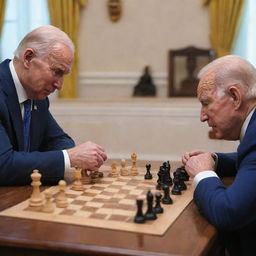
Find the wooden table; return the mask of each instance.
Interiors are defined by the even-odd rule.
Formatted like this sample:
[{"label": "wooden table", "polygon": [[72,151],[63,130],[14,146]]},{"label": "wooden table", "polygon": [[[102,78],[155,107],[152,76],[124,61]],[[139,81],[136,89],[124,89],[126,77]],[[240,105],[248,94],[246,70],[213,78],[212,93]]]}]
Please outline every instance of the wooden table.
[{"label": "wooden table", "polygon": [[[163,236],[157,236],[110,230],[99,228],[86,227],[34,220],[5,217],[0,217],[0,255],[23,255],[30,256],[43,255],[48,256],[55,255],[98,255],[143,255],[148,256],[152,255],[156,256],[173,255],[222,255],[223,251],[216,229],[206,221],[206,219],[200,215],[194,203],[192,201],[174,223]],[[0,211],[12,206],[26,199],[30,196],[32,190],[30,186],[25,186],[21,187],[0,187]]]}]

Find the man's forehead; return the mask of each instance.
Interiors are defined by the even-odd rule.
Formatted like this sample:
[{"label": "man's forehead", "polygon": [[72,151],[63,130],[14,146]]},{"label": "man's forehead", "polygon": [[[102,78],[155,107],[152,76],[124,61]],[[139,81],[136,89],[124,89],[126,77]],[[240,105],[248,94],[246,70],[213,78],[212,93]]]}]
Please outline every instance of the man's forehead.
[{"label": "man's forehead", "polygon": [[210,72],[206,74],[200,79],[200,81],[197,90],[197,94],[198,98],[202,98],[203,96],[203,95],[207,94],[207,92],[211,91],[216,88],[216,73],[214,72]]}]

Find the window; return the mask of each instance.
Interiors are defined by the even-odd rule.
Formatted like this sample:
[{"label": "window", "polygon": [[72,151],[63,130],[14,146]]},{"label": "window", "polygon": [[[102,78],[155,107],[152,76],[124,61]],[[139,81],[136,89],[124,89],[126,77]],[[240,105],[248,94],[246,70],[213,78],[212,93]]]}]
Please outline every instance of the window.
[{"label": "window", "polygon": [[0,61],[1,61],[7,58],[13,58],[13,53],[21,39],[30,31],[38,26],[50,24],[50,22],[47,4],[47,0],[7,0],[5,16],[1,40],[0,41]]},{"label": "window", "polygon": [[246,59],[256,66],[256,21],[255,17],[256,9],[256,1],[254,0],[246,0],[240,23],[240,28],[238,32],[237,38],[233,49],[233,54],[238,55]]}]

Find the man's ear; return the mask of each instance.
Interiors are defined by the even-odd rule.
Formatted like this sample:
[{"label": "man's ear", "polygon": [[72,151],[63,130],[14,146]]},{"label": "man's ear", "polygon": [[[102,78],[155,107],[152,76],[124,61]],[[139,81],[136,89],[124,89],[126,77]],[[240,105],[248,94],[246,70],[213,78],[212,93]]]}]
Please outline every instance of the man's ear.
[{"label": "man's ear", "polygon": [[241,92],[239,88],[235,86],[230,86],[228,90],[229,90],[230,95],[233,101],[234,107],[235,105],[235,110],[239,109],[240,105],[241,107],[242,101],[242,96]]},{"label": "man's ear", "polygon": [[24,55],[24,65],[27,69],[29,67],[31,60],[35,57],[35,53],[33,49],[31,48],[27,48],[25,51],[23,57]]}]

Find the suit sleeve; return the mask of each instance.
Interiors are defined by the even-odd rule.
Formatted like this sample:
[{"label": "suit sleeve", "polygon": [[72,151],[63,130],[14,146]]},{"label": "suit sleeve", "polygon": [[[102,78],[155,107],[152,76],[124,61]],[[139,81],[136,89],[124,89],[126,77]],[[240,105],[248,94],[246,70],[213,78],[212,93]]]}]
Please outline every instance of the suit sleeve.
[{"label": "suit sleeve", "polygon": [[235,179],[232,185],[227,188],[224,185],[221,180],[215,177],[211,177],[200,181],[196,188],[194,195],[194,200],[202,214],[206,216],[209,221],[215,226],[222,229],[231,230],[240,228],[256,221],[256,215],[251,213],[256,211],[256,195],[255,191],[256,177],[256,153],[253,151],[245,157],[241,163]]},{"label": "suit sleeve", "polygon": [[234,152],[230,153],[216,153],[218,157],[218,163],[216,171],[219,177],[231,177],[236,175],[237,171],[236,165],[237,159],[237,152]]}]

